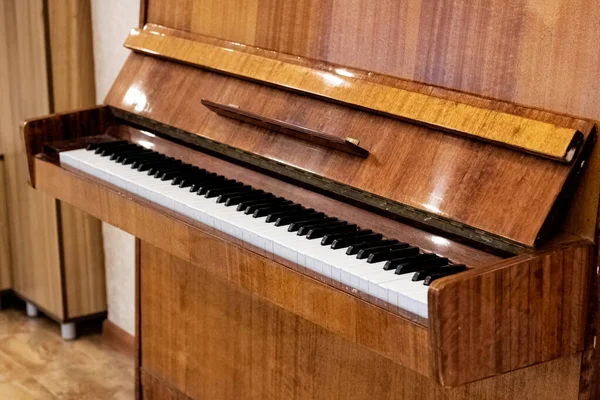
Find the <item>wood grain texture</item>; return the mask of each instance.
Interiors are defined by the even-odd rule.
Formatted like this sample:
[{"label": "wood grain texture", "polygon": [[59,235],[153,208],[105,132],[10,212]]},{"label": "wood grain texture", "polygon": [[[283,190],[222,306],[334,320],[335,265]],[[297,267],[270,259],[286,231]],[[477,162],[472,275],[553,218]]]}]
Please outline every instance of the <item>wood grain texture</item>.
[{"label": "wood grain texture", "polygon": [[[431,376],[432,370],[428,330],[423,326],[357,297],[344,290],[316,280],[295,269],[295,264],[283,265],[264,254],[258,254],[233,242],[233,239],[208,227],[189,221],[182,217],[144,201],[133,195],[117,192],[99,182],[68,171],[41,159],[36,159],[35,165],[38,176],[38,189],[58,196],[62,200],[149,243],[214,274],[249,292],[320,326],[349,341],[362,345],[423,375]],[[410,345],[397,347],[398,338]],[[232,261],[224,264],[223,259]]]},{"label": "wood grain texture", "polygon": [[[141,278],[140,303],[142,364],[141,380],[144,399],[256,399],[275,398],[298,399],[399,399],[407,400],[524,399],[576,399],[578,392],[579,364],[581,357],[579,353],[553,361],[453,389],[444,389],[436,382],[399,365],[260,298],[205,270],[142,241],[140,260]],[[154,293],[164,293],[161,298]]]},{"label": "wood grain texture", "polygon": [[[132,54],[107,97],[107,104],[129,112],[129,118],[143,117],[134,122],[215,151],[225,152],[232,148],[236,150],[230,155],[290,177],[307,182],[429,226],[497,247],[507,246],[514,252],[517,245],[534,246],[538,240],[541,228],[569,174],[573,167],[553,161],[444,133],[297,94],[146,56]],[[367,159],[359,159],[249,125],[223,119],[200,105],[202,97],[223,104],[234,103],[244,110],[318,130],[343,138],[350,136],[358,140],[371,153]],[[514,111],[525,117],[560,122],[589,133],[589,122],[534,110],[515,107]],[[511,106],[496,102],[495,107]],[[181,132],[163,126],[177,127]]]},{"label": "wood grain texture", "polygon": [[[471,337],[488,337],[488,347],[504,349],[500,373],[494,367],[477,371],[477,380],[581,351],[583,347],[584,318],[578,318],[585,310],[586,283],[588,260],[580,254],[578,259],[570,262],[552,264],[552,270],[565,271],[561,277],[566,281],[558,290],[555,284],[548,293],[548,274],[532,273],[528,281],[533,290],[542,287],[542,296],[527,311],[527,320],[552,322],[539,331],[532,330],[533,338],[528,342],[532,349],[532,357],[521,358],[522,347],[513,346],[502,334],[490,335],[481,320],[498,320],[498,325],[491,328],[491,332],[510,332],[520,314],[513,318],[505,317],[496,307],[493,290],[487,286],[479,292],[462,291],[465,302],[458,302],[456,292],[446,288],[442,279],[432,287],[441,294],[431,301],[429,322],[435,335],[429,340],[429,330],[419,331],[418,325],[414,325],[386,311],[366,305],[369,298],[360,300],[343,293],[344,288],[327,281],[323,284],[306,277],[307,272],[290,263],[280,265],[263,252],[259,254],[241,248],[242,243],[198,224],[186,225],[182,217],[147,203],[133,195],[116,192],[95,179],[80,177],[39,158],[36,161],[39,188],[53,194],[134,235],[200,268],[204,268],[237,286],[286,310],[313,322],[345,339],[364,346],[381,355],[423,375],[432,376],[423,361],[434,356],[421,347],[426,340],[435,350],[441,379],[454,372],[455,365],[446,360],[456,356],[457,348],[445,345],[457,337],[459,331],[469,324],[471,335],[464,340],[478,340]],[[523,265],[523,257],[534,259],[536,255],[532,254],[486,266],[474,266],[486,279],[498,273],[511,275]],[[460,366],[457,381],[441,380],[447,387],[475,380],[469,362],[477,358],[483,350],[465,345],[468,350],[461,350],[467,359]],[[522,296],[515,294],[507,299],[506,308],[510,310],[521,304]],[[382,341],[382,337],[402,337],[407,346],[397,346]],[[449,278],[450,287],[470,287],[469,280],[456,284],[456,278]],[[573,240],[559,245],[558,249],[579,249]],[[559,342],[543,342],[540,348],[537,341],[541,336],[544,341],[557,335],[562,338]],[[473,287],[484,287],[477,282],[479,276],[474,273]],[[545,263],[545,254],[536,257],[537,263]],[[563,312],[570,309],[570,319],[563,319]],[[468,299],[474,305],[463,308]],[[171,232],[167,241],[164,236],[165,231]],[[413,351],[426,352],[416,357]],[[416,347],[407,343],[421,343]],[[370,326],[368,331],[360,330]]]},{"label": "wood grain texture", "polygon": [[203,42],[154,32],[150,29],[132,30],[124,45],[138,52],[161,57],[288,89],[371,110],[417,124],[525,151],[533,154],[566,162],[571,162],[583,138],[581,133],[573,129],[474,106],[420,93],[380,85],[371,81],[358,79],[346,71],[325,73],[319,70],[292,63],[287,63],[266,57],[216,46]]},{"label": "wood grain texture", "polygon": [[43,12],[43,2],[39,0],[27,1],[3,1],[0,5],[0,87],[0,139],[5,157],[6,178],[8,211],[10,216],[10,233],[14,291],[40,304],[59,318],[63,318],[63,305],[61,291],[59,245],[55,200],[40,192],[36,192],[26,184],[29,178],[25,148],[19,134],[19,125],[23,119],[49,113],[49,105]]},{"label": "wood grain texture", "polygon": [[581,242],[562,245],[555,248],[506,260],[490,267],[473,270],[433,283],[429,292],[429,305],[431,314],[436,316],[431,325],[432,341],[439,380],[446,386],[454,387],[462,384],[578,352],[583,350],[588,316],[588,288],[591,274],[595,267],[595,248],[592,242]]},{"label": "wood grain texture", "polygon": [[11,249],[9,231],[9,224],[6,199],[7,199],[7,189],[5,183],[5,175],[4,158],[2,154],[0,154],[0,291],[12,288],[11,255]]},{"label": "wood grain texture", "polygon": [[[596,22],[600,17],[600,10],[594,0],[585,0],[575,3],[565,0],[551,2],[524,0],[513,1],[509,7],[501,0],[482,2],[464,1],[459,4],[447,0],[435,2],[417,1],[374,2],[367,0],[308,0],[290,1],[264,0],[249,3],[250,10],[240,8],[240,1],[188,0],[184,2],[169,0],[148,0],[146,5],[148,22],[281,52],[400,77],[542,108],[600,119],[600,93],[596,77],[600,74],[600,44],[596,39]],[[236,15],[228,20],[226,15]]]},{"label": "wood grain texture", "polygon": [[66,112],[29,119],[22,123],[21,129],[28,158],[28,164],[31,184],[34,188],[36,183],[35,170],[33,163],[34,156],[43,152],[43,148],[45,144],[49,144],[54,142],[75,140],[82,137],[98,135],[103,133],[115,122],[107,107],[100,106],[73,112]]},{"label": "wood grain texture", "polygon": [[[48,27],[52,80],[53,112],[61,112],[95,106],[95,87],[91,21],[91,9],[89,1],[74,0],[48,1]],[[60,226],[62,238],[62,259],[66,300],[66,313],[68,318],[76,318],[84,315],[95,314],[106,310],[106,291],[102,242],[101,222],[66,204],[60,204]]]}]

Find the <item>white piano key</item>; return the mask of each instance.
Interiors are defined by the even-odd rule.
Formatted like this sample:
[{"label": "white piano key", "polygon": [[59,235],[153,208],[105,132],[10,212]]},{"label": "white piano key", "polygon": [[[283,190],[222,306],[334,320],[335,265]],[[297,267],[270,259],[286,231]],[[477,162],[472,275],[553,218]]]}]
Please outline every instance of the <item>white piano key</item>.
[{"label": "white piano key", "polygon": [[256,218],[236,210],[236,206],[227,207],[222,203],[217,203],[217,197],[208,199],[189,191],[189,188],[180,188],[169,181],[163,181],[131,167],[131,165],[123,165],[84,149],[59,153],[61,163],[96,177],[134,194],[247,242],[253,246],[307,268],[315,273],[339,282],[353,289],[358,290],[423,317],[427,319],[427,299],[428,287],[419,282],[412,282],[412,274],[395,275],[393,271],[383,271],[384,262],[371,264],[352,256],[346,255],[346,248],[334,250],[327,246],[322,246],[319,239],[309,240],[304,236],[298,236],[296,232],[287,232],[288,226],[275,227],[274,223],[265,223],[266,217]]}]

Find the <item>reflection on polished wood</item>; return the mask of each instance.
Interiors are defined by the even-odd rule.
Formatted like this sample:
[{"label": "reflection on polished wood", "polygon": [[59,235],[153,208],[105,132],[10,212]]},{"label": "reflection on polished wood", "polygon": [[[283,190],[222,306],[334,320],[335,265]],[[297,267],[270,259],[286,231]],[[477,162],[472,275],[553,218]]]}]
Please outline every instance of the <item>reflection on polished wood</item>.
[{"label": "reflection on polished wood", "polygon": [[[581,357],[579,353],[546,363],[512,372],[496,379],[483,380],[454,389],[444,389],[432,380],[374,352],[334,334],[330,331],[256,296],[218,276],[142,241],[140,256],[141,273],[140,282],[140,331],[144,338],[141,342],[141,375],[144,399],[234,399],[365,399],[440,400],[485,399],[489,400],[536,399],[574,400],[578,398],[578,377]],[[372,334],[375,341],[393,336],[393,346],[417,350],[419,345],[400,333],[377,332],[383,321],[371,320],[361,324],[357,334]],[[237,263],[238,259],[227,256],[205,260],[206,269],[215,270]],[[175,293],[179,295],[161,298],[155,293]],[[317,299],[318,304],[328,304]]]},{"label": "reflection on polished wood", "polygon": [[[318,186],[429,226],[489,245],[513,252],[539,244],[542,228],[571,171],[580,168],[580,162],[569,165],[472,140],[315,99],[298,94],[147,56],[132,54],[107,97],[107,104],[128,112],[119,116],[171,136],[231,156],[304,182],[312,182]],[[361,159],[249,125],[223,119],[201,106],[201,99],[208,97],[219,104],[234,103],[244,110],[313,129],[325,131],[340,138],[353,137],[370,153],[369,158]],[[588,139],[596,134],[589,131],[591,122],[531,109],[522,109],[523,116],[580,128]],[[185,131],[179,132],[164,125]]]},{"label": "reflection on polished wood", "polygon": [[[125,194],[94,178],[88,178],[55,165],[50,157],[35,157],[37,189],[59,196],[63,200],[148,242],[166,252],[284,309],[418,373],[436,380],[444,386],[452,387],[583,351],[587,311],[584,300],[593,258],[588,256],[590,244],[570,236],[546,250],[501,261],[486,257],[485,253],[455,244],[433,250],[438,253],[467,263],[474,271],[432,283],[430,292],[429,321],[424,321],[360,293],[243,242],[130,194]],[[276,194],[286,195],[286,185],[301,194],[299,188],[177,145],[131,128],[109,127],[109,133],[153,145],[155,149],[251,184],[269,191],[277,185],[282,186]],[[409,236],[411,228],[397,224],[396,230],[385,234],[429,249],[436,240],[423,232]],[[342,210],[341,217],[368,227],[371,217],[347,205],[329,199],[332,208],[348,209],[346,216]],[[521,313],[506,315],[498,307],[497,282],[514,289],[503,293],[501,299],[507,309],[523,307]],[[523,336],[518,323],[521,319],[540,321],[540,329],[531,329]],[[511,343],[512,331],[517,332],[522,345],[536,350],[527,357],[520,356],[522,348]],[[316,194],[312,192],[312,203],[294,194],[306,205],[329,212]],[[458,337],[470,343],[477,338],[487,338],[480,346],[471,346],[469,351],[463,350],[463,344],[454,342]],[[524,282],[522,273],[531,270],[527,281],[531,291],[519,289]],[[25,133],[41,133],[35,121],[31,121]],[[549,343],[546,338],[555,336],[565,340]],[[398,336],[404,338],[405,346],[395,345]],[[27,140],[31,144],[44,139],[38,137]],[[488,357],[480,356],[491,349],[496,350]],[[565,280],[562,284],[556,280],[557,273]],[[493,327],[481,321],[495,321]],[[373,219],[371,227],[375,228],[379,222]],[[69,129],[69,135],[76,136],[75,130]],[[57,120],[68,120],[63,116],[56,116]],[[463,337],[463,329],[471,334]],[[461,359],[459,368],[454,362]],[[549,309],[540,304],[553,305]],[[464,367],[464,361],[473,368]],[[570,319],[562,318],[569,313]]]},{"label": "reflection on polished wood", "polygon": [[21,309],[5,309],[0,314],[0,398],[8,400],[64,400],[68,399],[107,400],[134,400],[134,363],[132,358],[105,345],[98,334],[91,334],[73,342],[63,342],[57,325],[42,317],[33,319],[27,318]]},{"label": "reflection on polished wood", "polygon": [[457,3],[447,0],[432,2],[423,0],[378,2],[370,0],[257,0],[241,2],[237,0],[208,1],[204,0],[143,0],[146,16],[142,25],[150,23],[311,59],[320,60],[346,67],[352,67],[541,108],[600,120],[600,82],[596,79],[600,71],[600,45],[595,27],[600,15],[596,0],[516,1],[509,8],[503,0],[490,0],[483,4],[471,1]]},{"label": "reflection on polished wood", "polygon": [[245,52],[236,51],[235,47],[225,48],[145,29],[132,31],[124,45],[133,50],[245,78],[375,111],[414,123],[503,145],[546,157],[567,162],[572,161],[582,141],[582,134],[573,129],[465,104],[425,94],[380,85],[369,80],[355,79],[353,74],[345,70],[326,72]]}]

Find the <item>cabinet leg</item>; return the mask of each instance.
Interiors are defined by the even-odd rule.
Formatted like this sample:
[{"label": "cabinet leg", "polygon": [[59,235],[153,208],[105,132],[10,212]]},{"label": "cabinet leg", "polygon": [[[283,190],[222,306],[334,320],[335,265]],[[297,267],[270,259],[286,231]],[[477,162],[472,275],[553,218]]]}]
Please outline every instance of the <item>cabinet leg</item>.
[{"label": "cabinet leg", "polygon": [[39,312],[38,308],[34,305],[31,303],[27,302],[26,305],[26,313],[28,317],[34,318],[38,316]]},{"label": "cabinet leg", "polygon": [[64,341],[65,340],[74,340],[76,337],[76,326],[74,322],[70,322],[72,323],[65,323],[61,324],[61,335]]}]

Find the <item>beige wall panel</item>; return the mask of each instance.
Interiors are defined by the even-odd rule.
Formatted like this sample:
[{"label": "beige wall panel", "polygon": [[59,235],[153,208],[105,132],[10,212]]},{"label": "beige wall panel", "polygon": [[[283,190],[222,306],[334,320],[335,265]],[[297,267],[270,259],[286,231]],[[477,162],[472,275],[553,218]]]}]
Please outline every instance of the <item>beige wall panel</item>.
[{"label": "beige wall panel", "polygon": [[12,288],[10,249],[10,243],[8,222],[8,216],[6,208],[6,198],[7,192],[4,177],[4,159],[0,149],[0,291]]}]

